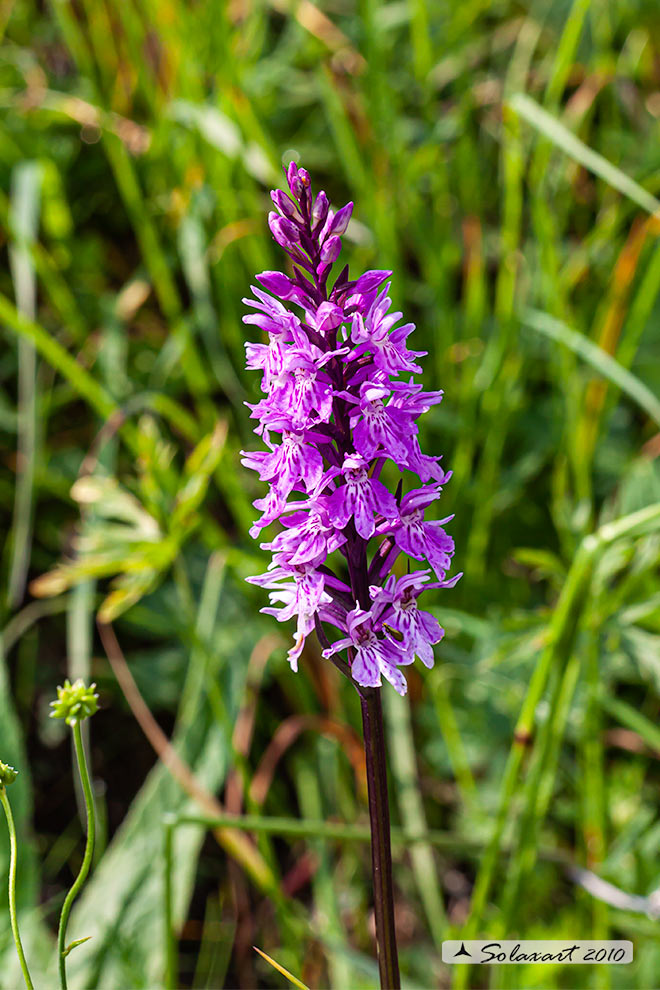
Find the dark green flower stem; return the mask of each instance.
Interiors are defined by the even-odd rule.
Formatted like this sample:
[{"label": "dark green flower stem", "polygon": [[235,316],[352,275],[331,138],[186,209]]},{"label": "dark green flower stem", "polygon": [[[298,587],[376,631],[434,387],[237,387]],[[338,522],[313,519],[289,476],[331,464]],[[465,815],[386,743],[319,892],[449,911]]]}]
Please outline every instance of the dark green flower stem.
[{"label": "dark green flower stem", "polygon": [[9,897],[9,908],[12,931],[21,968],[28,990],[34,990],[20,938],[16,907],[16,878],[17,856],[17,841],[14,821],[5,786],[0,786],[0,798],[7,820],[10,842],[10,859],[8,893]]},{"label": "dark green flower stem", "polygon": [[73,902],[80,890],[88,874],[92,861],[95,838],[95,811],[91,783],[83,745],[80,722],[75,722],[72,727],[75,751],[84,794],[87,816],[87,841],[83,860],[79,873],[67,895],[62,908],[58,934],[58,951],[60,979],[62,990],[67,990],[66,967],[66,929]]},{"label": "dark green flower stem", "polygon": [[400,990],[400,982],[394,912],[393,880],[386,756],[383,718],[380,688],[363,688],[360,692],[366,760],[369,811],[371,827],[371,843],[376,935],[381,988],[385,990]]},{"label": "dark green flower stem", "polygon": [[[390,820],[385,739],[381,694],[382,689],[355,684],[360,696],[365,750],[371,837],[372,871],[376,938],[381,990],[400,990],[400,979],[395,928]],[[365,541],[357,535],[350,523],[347,560],[353,594],[356,602],[366,608],[370,601],[368,572]],[[354,649],[348,648],[348,654],[351,667],[355,658]],[[350,666],[347,674],[350,678]]]}]

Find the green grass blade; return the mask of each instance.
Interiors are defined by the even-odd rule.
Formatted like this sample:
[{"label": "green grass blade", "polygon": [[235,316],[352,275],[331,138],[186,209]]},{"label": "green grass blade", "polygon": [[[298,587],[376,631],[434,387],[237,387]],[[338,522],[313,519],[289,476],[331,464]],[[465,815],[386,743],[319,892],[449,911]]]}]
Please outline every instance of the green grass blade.
[{"label": "green grass blade", "polygon": [[[599,873],[607,852],[607,830],[608,804],[605,786],[605,756],[603,742],[602,710],[600,704],[600,674],[599,653],[601,642],[598,629],[595,622],[591,620],[588,632],[590,642],[586,643],[585,654],[586,706],[583,730],[580,741],[582,772],[581,776],[583,795],[581,806],[582,828],[586,869]],[[591,937],[595,939],[607,939],[609,934],[609,909],[607,904],[594,897],[591,906]],[[601,974],[600,987],[609,985],[609,967],[599,967]]]},{"label": "green grass blade", "polygon": [[[334,879],[335,865],[329,850],[320,840],[310,840],[318,862],[312,881],[314,892],[314,899],[323,916],[323,932],[331,942],[336,942],[345,949],[347,945]],[[297,761],[295,775],[298,798],[302,813],[305,817],[319,820],[323,817],[323,803],[318,776],[318,769],[321,759],[315,765],[307,759]],[[345,955],[341,952],[328,953],[328,969],[330,977],[330,985],[334,987],[346,987],[354,985],[351,970]],[[318,740],[322,744],[326,740]]]},{"label": "green grass blade", "polygon": [[[397,797],[397,802],[404,829],[409,834],[424,834],[428,829],[420,790],[411,715],[408,698],[399,696],[393,691],[383,692],[385,709],[389,759]],[[436,864],[430,844],[419,843],[413,846],[410,853],[414,876],[429,926],[436,948],[440,949],[446,929],[446,916]]]},{"label": "green grass blade", "polygon": [[443,737],[453,772],[463,803],[467,806],[473,805],[477,798],[477,790],[451,701],[447,676],[443,665],[436,665],[436,669],[430,679],[429,687],[433,700],[441,733]]},{"label": "green grass blade", "polygon": [[524,790],[522,813],[519,820],[518,841],[514,843],[514,852],[507,867],[505,884],[500,903],[502,912],[499,928],[502,934],[517,930],[521,907],[520,897],[525,881],[529,877],[534,865],[538,843],[538,831],[550,805],[560,749],[581,665],[576,657],[570,657],[564,669],[554,671],[555,684],[550,696],[548,714],[538,734]]},{"label": "green grass blade", "polygon": [[637,404],[660,427],[660,401],[645,384],[592,341],[567,326],[561,321],[541,311],[527,309],[522,312],[521,319],[526,326],[564,345],[591,365],[596,371],[615,385]]},{"label": "green grass blade", "polygon": [[111,396],[101,384],[62,347],[60,343],[35,321],[22,315],[5,296],[0,294],[0,322],[20,338],[32,343],[45,360],[62,375],[102,418],[107,418],[117,411],[117,405]]},{"label": "green grass blade", "polygon": [[654,215],[660,211],[660,201],[616,166],[582,142],[564,125],[523,92],[510,97],[508,104],[513,111],[518,114],[561,150],[646,211]]},{"label": "green grass blade", "polygon": [[[24,595],[31,550],[35,466],[38,455],[36,357],[34,343],[22,336],[18,342],[18,407],[17,474],[10,544],[11,558],[7,595],[9,605],[12,609],[19,605]],[[14,234],[9,256],[17,308],[27,319],[34,319],[36,312],[36,275],[30,250],[37,236],[39,222],[41,171],[38,163],[28,161],[16,166],[12,175],[11,224]]]},{"label": "green grass blade", "polygon": [[610,716],[622,725],[638,734],[654,752],[660,753],[660,728],[646,716],[623,700],[601,693],[600,698],[600,705]]}]

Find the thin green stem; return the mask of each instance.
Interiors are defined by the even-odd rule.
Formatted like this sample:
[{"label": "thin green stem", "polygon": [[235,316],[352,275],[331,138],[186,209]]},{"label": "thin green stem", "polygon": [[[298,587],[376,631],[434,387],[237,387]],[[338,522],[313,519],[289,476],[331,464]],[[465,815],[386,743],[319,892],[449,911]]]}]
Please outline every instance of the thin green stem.
[{"label": "thin green stem", "polygon": [[174,933],[173,912],[173,894],[172,885],[174,822],[166,822],[164,826],[164,909],[166,960],[165,985],[168,990],[173,990],[177,984],[178,962],[177,940]]},{"label": "thin green stem", "polygon": [[[607,846],[606,839],[606,801],[604,771],[604,755],[602,737],[602,716],[600,700],[601,685],[601,672],[599,668],[599,619],[595,613],[591,622],[589,646],[585,657],[586,704],[581,744],[582,780],[583,797],[581,815],[585,862],[587,869],[598,874],[605,858]],[[609,908],[607,903],[597,898],[593,898],[590,907],[593,939],[604,940],[608,938],[609,924]],[[595,970],[592,985],[600,990],[607,990],[611,985],[609,966],[597,966]]]},{"label": "thin green stem", "polygon": [[[299,839],[318,838],[328,842],[347,843],[352,842],[365,843],[370,841],[371,833],[370,827],[365,825],[272,816],[226,814],[218,816],[195,814],[165,814],[163,824],[177,827],[189,825],[202,825],[209,829],[230,828],[240,831],[270,834]],[[484,842],[481,838],[469,837],[442,830],[431,830],[423,832],[413,832],[393,826],[390,833],[392,846],[400,853],[407,852],[411,846],[429,844],[439,849],[471,857],[480,855],[484,847]],[[560,851],[541,846],[538,851],[539,858],[562,865],[570,865],[571,859]],[[506,854],[512,851],[508,844],[501,847]]]},{"label": "thin green stem", "polygon": [[501,903],[500,929],[508,934],[516,929],[520,919],[521,895],[525,878],[531,874],[536,860],[539,828],[548,810],[557,768],[560,747],[564,734],[579,672],[579,660],[573,655],[566,663],[564,668],[553,671],[554,682],[549,700],[549,716],[540,728],[523,793],[524,808],[520,818],[517,840],[514,845],[514,852],[509,862]]},{"label": "thin green stem", "polygon": [[17,841],[14,820],[5,787],[0,787],[0,799],[6,816],[10,840],[10,858],[8,890],[10,918],[14,940],[23,976],[28,990],[33,990],[33,986],[20,938],[16,906],[16,879],[17,857]]},{"label": "thin green stem", "polygon": [[95,811],[91,783],[84,750],[80,722],[76,722],[73,726],[73,736],[78,766],[84,794],[87,816],[87,839],[83,861],[79,873],[65,899],[61,913],[58,934],[58,955],[60,979],[62,990],[67,990],[66,967],[66,928],[73,903],[87,876],[92,862],[96,830]]},{"label": "thin green stem", "polygon": [[440,728],[459,793],[464,804],[468,807],[474,807],[477,802],[477,790],[458,725],[450,696],[445,666],[445,670],[439,670],[430,681],[430,688]]}]

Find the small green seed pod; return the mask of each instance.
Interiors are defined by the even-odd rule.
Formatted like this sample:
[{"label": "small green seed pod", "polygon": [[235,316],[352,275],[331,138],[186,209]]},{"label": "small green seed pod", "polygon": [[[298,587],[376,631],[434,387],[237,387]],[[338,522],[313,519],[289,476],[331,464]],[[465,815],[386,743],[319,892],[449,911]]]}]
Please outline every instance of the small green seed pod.
[{"label": "small green seed pod", "polygon": [[12,767],[0,761],[0,787],[5,787],[11,785],[15,780],[19,772]]}]

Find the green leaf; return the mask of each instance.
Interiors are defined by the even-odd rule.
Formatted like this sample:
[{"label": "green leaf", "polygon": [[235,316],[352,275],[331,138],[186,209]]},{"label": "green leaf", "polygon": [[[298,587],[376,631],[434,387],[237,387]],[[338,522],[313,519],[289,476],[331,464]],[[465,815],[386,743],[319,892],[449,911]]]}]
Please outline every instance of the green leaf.
[{"label": "green leaf", "polygon": [[[161,962],[165,953],[162,912],[164,886],[161,865],[162,819],[165,812],[182,810],[190,805],[189,799],[160,762],[151,772],[87,886],[72,917],[70,928],[73,934],[92,929],[94,941],[91,951],[74,955],[69,968],[69,980],[72,987],[112,988],[138,985],[156,987],[162,984]],[[212,792],[220,785],[227,769],[226,751],[208,713],[204,712],[183,743],[182,754],[191,763],[200,782]],[[204,832],[200,828],[179,829],[175,838],[174,900],[175,918],[179,924],[185,916],[192,889]]]},{"label": "green leaf", "polygon": [[535,579],[551,579],[554,584],[561,584],[566,577],[566,569],[559,557],[550,551],[542,548],[528,547],[520,547],[513,550],[512,557],[517,563],[533,570]]},{"label": "green leaf", "polygon": [[65,958],[69,955],[72,950],[90,940],[93,936],[86,936],[73,941],[64,949],[63,955]]},{"label": "green leaf", "polygon": [[622,634],[623,641],[637,665],[644,680],[652,685],[656,693],[660,693],[660,636],[637,627],[624,627]]},{"label": "green leaf", "polygon": [[171,528],[173,533],[189,525],[206,494],[210,480],[221,459],[227,434],[227,424],[219,422],[212,433],[202,439],[189,456],[184,469],[184,482],[178,493],[172,517]]},{"label": "green leaf", "polygon": [[98,474],[81,477],[72,486],[71,495],[82,509],[93,507],[95,515],[103,519],[114,519],[129,525],[135,534],[132,538],[146,539],[155,541],[160,538],[160,528],[157,522],[144,508],[138,499],[120,485],[115,478]]},{"label": "green leaf", "polygon": [[193,103],[182,99],[172,101],[169,107],[169,113],[173,119],[191,128],[195,128],[208,143],[231,159],[235,159],[241,151],[243,143],[240,131],[236,124],[215,106]]}]

